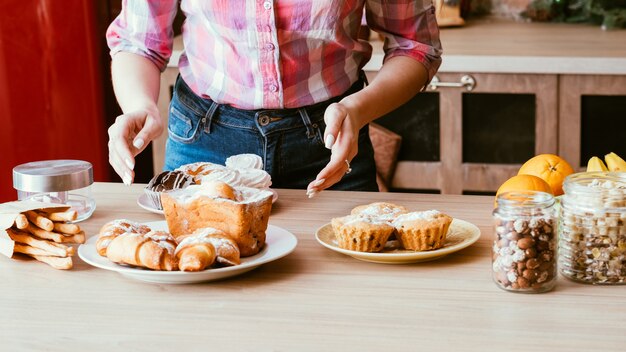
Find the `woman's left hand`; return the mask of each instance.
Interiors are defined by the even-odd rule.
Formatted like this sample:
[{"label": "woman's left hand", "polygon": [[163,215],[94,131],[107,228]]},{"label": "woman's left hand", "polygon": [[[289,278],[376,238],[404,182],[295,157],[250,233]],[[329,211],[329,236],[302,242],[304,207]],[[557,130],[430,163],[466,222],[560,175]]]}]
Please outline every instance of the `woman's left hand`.
[{"label": "woman's left hand", "polygon": [[340,181],[350,169],[350,162],[356,155],[358,151],[358,143],[359,131],[361,127],[357,118],[357,113],[346,104],[340,102],[329,105],[325,112],[324,120],[326,125],[324,135],[324,139],[326,148],[331,149],[331,156],[330,161],[325,168],[320,171],[315,180],[310,183],[307,188],[307,195],[310,197]]}]

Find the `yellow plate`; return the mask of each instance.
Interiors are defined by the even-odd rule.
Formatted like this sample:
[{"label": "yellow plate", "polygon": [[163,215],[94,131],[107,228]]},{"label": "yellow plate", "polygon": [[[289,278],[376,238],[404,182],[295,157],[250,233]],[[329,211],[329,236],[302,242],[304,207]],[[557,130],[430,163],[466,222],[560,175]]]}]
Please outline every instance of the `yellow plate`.
[{"label": "yellow plate", "polygon": [[384,250],[378,253],[362,252],[347,250],[339,247],[336,240],[334,232],[330,223],[319,228],[316,232],[316,237],[319,243],[328,248],[334,251],[348,255],[356,259],[370,262],[392,264],[404,264],[435,260],[449,254],[465,248],[476,242],[480,236],[480,231],[478,227],[466,221],[458,219],[453,219],[446,236],[446,242],[442,248],[430,251],[422,251],[418,252],[414,251],[399,249]]}]

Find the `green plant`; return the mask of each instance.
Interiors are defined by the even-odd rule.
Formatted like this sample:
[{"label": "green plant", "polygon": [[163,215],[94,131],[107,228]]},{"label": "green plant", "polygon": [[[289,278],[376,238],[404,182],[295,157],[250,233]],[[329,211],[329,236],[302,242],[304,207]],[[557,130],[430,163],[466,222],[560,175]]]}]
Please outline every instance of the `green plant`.
[{"label": "green plant", "polygon": [[540,21],[552,21],[576,23],[592,23],[601,24],[603,29],[626,28],[626,0],[534,0],[528,7],[524,14],[529,18]]}]

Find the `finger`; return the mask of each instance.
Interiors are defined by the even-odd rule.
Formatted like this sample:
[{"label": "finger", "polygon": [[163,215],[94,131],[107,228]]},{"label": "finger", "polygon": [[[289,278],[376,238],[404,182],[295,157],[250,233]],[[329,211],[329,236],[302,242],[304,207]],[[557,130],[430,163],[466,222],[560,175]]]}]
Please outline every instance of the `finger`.
[{"label": "finger", "polygon": [[121,177],[125,184],[130,184],[132,181],[133,170],[135,161],[134,162],[134,157],[130,150],[129,142],[128,141],[134,127],[134,121],[126,115],[122,115],[117,118],[115,123],[108,129],[109,137],[108,145],[109,149],[109,161],[118,175]]},{"label": "finger", "polygon": [[341,130],[343,122],[347,115],[347,111],[343,105],[336,103],[334,103],[329,105],[325,111],[324,120],[326,127],[324,133],[324,142],[326,148],[331,149],[336,141],[339,133]]},{"label": "finger", "polygon": [[342,131],[339,139],[333,147],[330,160],[326,167],[317,175],[316,180],[327,179],[340,170],[344,172],[347,170],[346,160],[351,161],[357,152],[358,144],[352,139],[356,138],[349,129],[346,132]]},{"label": "finger", "polygon": [[149,142],[160,136],[163,131],[163,127],[160,118],[157,116],[147,115],[144,120],[145,122],[142,127],[140,127],[139,131],[134,138],[132,143],[135,149],[133,154],[137,155],[146,148]]},{"label": "finger", "polygon": [[[345,161],[349,159],[335,159],[331,158],[331,161],[326,166],[317,176],[315,180],[310,183],[307,187],[307,195],[311,196],[321,191],[330,187],[336,183],[343,178],[349,169],[349,164]],[[356,155],[356,151],[354,154],[351,153],[347,155]]]},{"label": "finger", "polygon": [[116,150],[112,146],[112,142],[109,142],[110,147],[109,148],[109,162],[115,171],[122,179],[125,184],[130,185],[132,182],[134,174],[132,170],[124,163],[123,159],[119,157]]},{"label": "finger", "polygon": [[332,186],[341,180],[345,176],[346,172],[344,167],[344,169],[340,169],[329,175],[327,178],[314,181],[308,186],[311,187],[307,189],[307,194],[310,198],[314,196],[318,193]]},{"label": "finger", "polygon": [[134,156],[131,151],[129,142],[134,134],[135,122],[132,118],[127,115],[119,116],[116,121],[109,129],[109,148],[115,150],[117,155],[125,164],[130,169],[134,169]]}]

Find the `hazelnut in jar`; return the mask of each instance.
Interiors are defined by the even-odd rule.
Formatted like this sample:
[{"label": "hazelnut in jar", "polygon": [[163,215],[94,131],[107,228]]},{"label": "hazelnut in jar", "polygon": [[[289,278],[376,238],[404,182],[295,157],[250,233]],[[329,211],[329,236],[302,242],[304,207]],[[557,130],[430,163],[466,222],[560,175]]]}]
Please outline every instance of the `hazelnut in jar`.
[{"label": "hazelnut in jar", "polygon": [[548,291],[555,287],[557,275],[557,267],[556,248],[557,250],[555,199],[551,194],[537,191],[525,191],[521,192],[509,192],[498,195],[496,200],[497,206],[493,213],[494,225],[494,241],[492,249],[492,273],[493,279],[497,286],[507,291],[529,293],[538,293]]},{"label": "hazelnut in jar", "polygon": [[590,172],[573,174],[566,178],[563,186],[565,193],[561,199],[560,214],[559,245],[559,261],[560,271],[566,278],[583,283],[603,285],[626,284],[626,172]]}]

